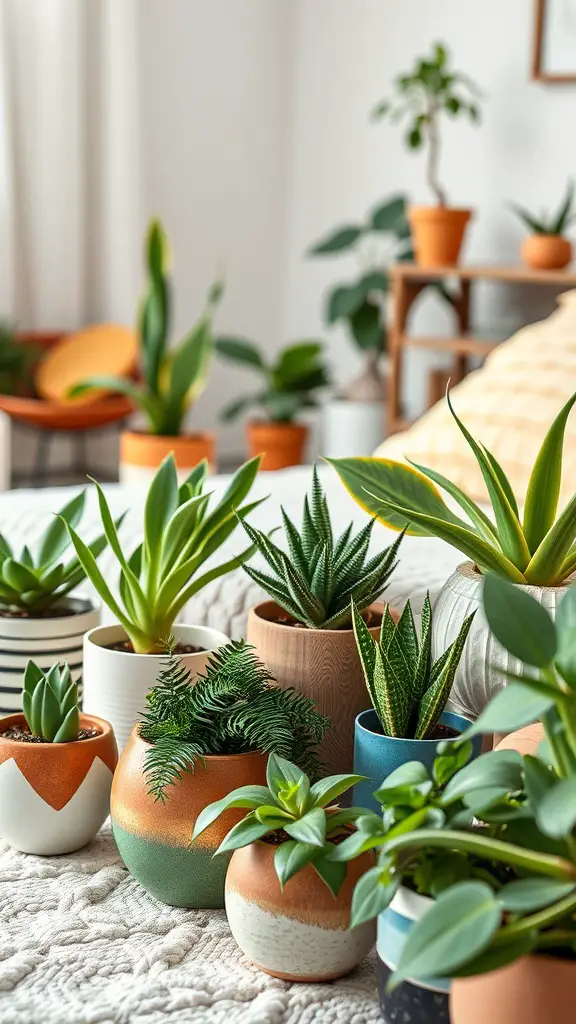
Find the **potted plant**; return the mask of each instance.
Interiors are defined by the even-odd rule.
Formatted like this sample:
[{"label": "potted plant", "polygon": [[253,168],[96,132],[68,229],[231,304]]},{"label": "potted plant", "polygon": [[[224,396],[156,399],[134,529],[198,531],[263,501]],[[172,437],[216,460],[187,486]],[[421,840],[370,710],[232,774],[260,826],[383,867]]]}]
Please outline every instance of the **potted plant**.
[{"label": "potted plant", "polygon": [[[433,765],[438,741],[453,743],[470,724],[468,720],[445,709],[451,690],[455,674],[474,616],[474,612],[462,623],[457,637],[446,651],[433,663],[431,655],[432,612],[428,593],[423,606],[420,641],[417,634],[409,600],[396,624],[387,607],[384,614],[379,639],[373,636],[354,606],[353,621],[357,647],[373,708],[358,715],[355,724],[354,771],[366,779],[356,786],[354,797],[357,805],[378,810],[378,805],[373,796],[374,789],[400,765],[408,761],[417,761],[429,766]],[[480,753],[480,739],[475,738],[475,754]]]},{"label": "potted plant", "polygon": [[315,748],[329,722],[314,709],[313,702],[291,690],[282,690],[245,642],[232,642],[211,655],[204,674],[192,683],[192,676],[172,650],[164,659],[157,683],[148,694],[141,723],[134,728],[115,775],[110,810],[116,844],[129,870],[152,896],[171,905],[191,907],[222,907],[227,858],[214,861],[212,857],[230,827],[241,819],[233,807],[205,833],[200,842],[190,846],[190,833],[207,805],[226,796],[233,779],[248,788],[244,792],[258,792],[266,778],[266,753],[291,754],[305,770],[316,777],[320,767]]},{"label": "potted plant", "polygon": [[[436,659],[455,638],[461,619],[479,609],[471,629],[470,638],[456,674],[454,696],[463,706],[483,707],[495,688],[495,674],[490,667],[519,672],[521,664],[501,647],[489,629],[481,609],[483,576],[488,570],[517,584],[553,614],[572,574],[576,571],[576,495],[558,516],[558,501],[562,469],[562,452],[567,419],[576,401],[576,393],[563,407],[546,434],[530,475],[522,518],[508,478],[492,453],[473,437],[455,413],[449,394],[446,398],[455,421],[478,461],[492,505],[493,520],[471,499],[440,472],[415,464],[407,465],[384,459],[358,459],[330,460],[349,492],[363,508],[393,530],[407,529],[413,535],[438,537],[455,547],[470,559],[457,569],[443,587],[435,603],[431,653]],[[448,507],[435,484],[444,490],[466,515],[464,520]]]},{"label": "potted plant", "polygon": [[55,663],[46,674],[34,661],[29,661],[24,674],[24,713],[11,715],[0,720],[0,838],[21,852],[42,855],[58,855],[72,852],[87,844],[95,835],[109,814],[111,784],[118,757],[114,733],[109,723],[99,718],[80,714],[78,708],[78,690],[67,663]]},{"label": "potted plant", "polygon": [[380,102],[373,111],[373,118],[378,119],[390,115],[395,122],[405,116],[408,120],[405,140],[410,151],[418,151],[427,147],[426,177],[428,186],[436,199],[436,206],[411,206],[408,212],[417,262],[423,267],[454,266],[458,261],[465,230],[472,213],[471,209],[456,209],[448,206],[446,192],[439,179],[440,141],[440,127],[442,114],[451,117],[465,116],[475,123],[479,122],[479,91],[468,75],[451,69],[448,51],[443,44],[435,44],[431,56],[417,60],[411,70],[398,76],[395,81],[397,100]]},{"label": "potted plant", "polygon": [[249,421],[247,425],[248,448],[252,457],[263,452],[262,469],[277,470],[302,463],[309,428],[304,424],[294,421],[302,410],[316,407],[316,392],[329,384],[329,376],[322,358],[322,344],[318,342],[302,342],[285,347],[273,361],[268,361],[256,345],[242,338],[220,337],[214,341],[215,350],[224,358],[253,370],[261,379],[261,387],[257,392],[234,401],[222,411],[222,418],[226,423],[234,420],[248,408],[255,406],[263,413],[263,418]]},{"label": "potted plant", "polygon": [[[84,595],[70,596],[86,578],[84,569],[71,549],[66,525],[77,526],[84,512],[85,491],[68,502],[50,522],[40,538],[37,548],[33,551],[25,544],[20,552],[14,551],[8,540],[0,535],[0,715],[22,711],[22,676],[31,655],[36,659],[41,668],[49,668],[55,656],[68,661],[74,679],[78,679],[82,671],[82,646],[84,633],[97,626],[100,620],[100,609],[91,598]],[[103,534],[89,545],[88,552],[94,561],[106,546],[106,538]]]},{"label": "potted plant", "polygon": [[351,897],[357,877],[373,863],[369,854],[364,854],[362,866],[331,863],[327,855],[350,834],[350,829],[360,812],[358,808],[340,808],[336,799],[360,780],[356,775],[339,775],[312,783],[299,766],[272,752],[267,761],[266,786],[242,786],[206,807],[197,819],[192,838],[193,844],[231,808],[243,807],[249,812],[225,834],[216,854],[233,853],[226,876],[225,905],[230,929],[241,950],[261,970],[287,981],[312,982],[331,980],[349,973],[369,954],[374,942],[374,930],[371,921],[349,931]]},{"label": "potted plant", "polygon": [[233,570],[253,553],[251,548],[221,564],[205,569],[205,564],[260,501],[244,504],[258,470],[259,460],[254,459],[240,467],[220,500],[212,510],[208,510],[210,495],[203,492],[209,467],[205,461],[199,463],[179,489],[174,455],[170,454],[162,463],[149,488],[144,510],[143,541],[130,553],[124,553],[102,488],[95,482],[104,531],[120,572],[119,598],[115,596],[89,550],[70,523],[66,524],[80,564],[102,600],[113,614],[118,624],[90,629],[84,637],[84,709],[90,713],[99,713],[112,722],[121,750],[125,744],[142,708],[146,694],[155,681],[167,637],[173,634],[186,667],[195,673],[204,669],[210,652],[229,639],[220,632],[205,626],[185,625],[176,621],[187,602],[209,582]]},{"label": "potted plant", "polygon": [[522,258],[526,264],[534,269],[552,270],[565,268],[572,260],[572,244],[565,236],[566,231],[576,218],[574,207],[574,185],[570,180],[565,197],[559,209],[552,215],[543,213],[539,218],[517,204],[511,204],[511,207],[531,233],[523,243],[521,251]]},{"label": "potted plant", "polygon": [[145,245],[148,280],[140,311],[139,330],[141,353],[141,382],[121,377],[93,376],[70,389],[70,397],[75,397],[93,388],[116,392],[129,397],[143,414],[147,423],[147,430],[126,430],[121,437],[120,466],[120,482],[148,483],[167,454],[173,451],[181,481],[185,478],[193,467],[204,457],[211,466],[215,461],[215,437],[207,432],[191,434],[184,431],[185,419],[190,405],[205,388],[212,347],[212,320],[223,293],[223,283],[217,280],[210,289],[206,307],[200,319],[176,348],[168,348],[171,308],[171,284],[168,272],[169,255],[167,238],[161,224],[153,220],[148,229]]},{"label": "potted plant", "polygon": [[257,605],[249,611],[247,637],[282,686],[293,686],[313,699],[321,711],[331,719],[334,728],[322,746],[322,757],[330,770],[349,770],[352,766],[354,718],[363,710],[365,689],[351,621],[351,598],[375,637],[379,634],[384,606],[376,604],[395,565],[400,540],[372,557],[368,556],[373,520],[354,536],[351,523],[339,538],[334,536],[326,498],[315,467],[310,498],[305,497],[302,524],[299,530],[282,509],[287,552],[283,551],[265,535],[245,522],[244,526],[254,546],[268,565],[270,573],[245,565],[244,570],[272,599]]}]

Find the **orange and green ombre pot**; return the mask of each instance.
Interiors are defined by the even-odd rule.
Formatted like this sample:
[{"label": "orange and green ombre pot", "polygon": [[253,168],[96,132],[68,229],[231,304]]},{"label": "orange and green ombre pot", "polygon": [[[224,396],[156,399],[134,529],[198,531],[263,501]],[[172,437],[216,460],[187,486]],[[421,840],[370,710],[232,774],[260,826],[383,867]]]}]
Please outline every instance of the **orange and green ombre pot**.
[{"label": "orange and green ombre pot", "polygon": [[257,753],[205,757],[205,768],[198,762],[194,772],[183,774],[181,782],[167,788],[165,804],[150,797],[143,769],[144,758],[151,745],[140,738],[136,725],[120,759],[114,778],[111,797],[111,816],[114,835],[118,849],[129,871],[151,896],[168,905],[192,908],[220,908],[224,906],[224,882],[229,859],[226,855],[211,859],[226,833],[247,813],[239,809],[226,812],[191,845],[190,841],[196,819],[204,807],[242,785],[265,784],[267,756]]}]

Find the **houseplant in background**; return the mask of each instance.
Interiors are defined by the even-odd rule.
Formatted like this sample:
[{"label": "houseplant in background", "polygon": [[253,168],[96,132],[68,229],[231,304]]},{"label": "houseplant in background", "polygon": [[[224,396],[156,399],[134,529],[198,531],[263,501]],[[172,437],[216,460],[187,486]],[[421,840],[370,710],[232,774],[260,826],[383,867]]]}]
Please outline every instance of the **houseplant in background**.
[{"label": "houseplant in background", "polygon": [[572,260],[572,243],[564,236],[567,229],[574,223],[576,216],[574,205],[574,186],[571,180],[568,185],[566,194],[559,209],[553,215],[544,213],[540,216],[534,216],[524,208],[516,204],[510,204],[512,209],[528,229],[530,234],[523,244],[521,251],[522,258],[527,265],[535,269],[564,269]]},{"label": "houseplant in background", "polygon": [[[437,741],[455,742],[469,724],[469,720],[445,710],[457,668],[475,612],[462,623],[457,637],[446,651],[433,663],[431,655],[432,612],[428,593],[422,611],[421,634],[418,638],[409,600],[396,624],[387,608],[384,613],[379,639],[373,637],[355,606],[353,610],[353,621],[357,647],[373,708],[358,715],[355,725],[354,771],[365,778],[355,787],[354,802],[368,808],[379,808],[373,796],[375,789],[400,765],[409,761],[417,761],[430,767],[434,763]],[[480,753],[480,740],[475,740],[475,754]]]},{"label": "houseplant in background", "polygon": [[282,686],[292,686],[313,698],[321,711],[329,716],[335,731],[329,734],[322,749],[323,758],[330,770],[348,770],[352,763],[354,718],[364,707],[365,689],[351,622],[351,602],[352,598],[375,636],[379,633],[383,607],[374,603],[380,597],[395,566],[400,540],[372,557],[368,555],[373,520],[354,536],[351,523],[339,538],[334,537],[327,501],[315,468],[310,496],[305,498],[301,528],[297,528],[282,509],[287,552],[283,551],[264,534],[244,522],[244,526],[253,544],[265,561],[270,572],[244,566],[249,575],[273,599],[253,607],[249,613],[247,637]]},{"label": "houseplant in background", "polygon": [[246,807],[248,814],[227,833],[218,847],[217,854],[234,852],[226,875],[225,902],[230,930],[244,954],[260,969],[288,981],[316,982],[330,980],[349,973],[369,954],[374,942],[374,929],[371,921],[349,931],[351,895],[359,875],[374,863],[369,853],[350,865],[333,863],[326,857],[348,834],[360,812],[357,808],[339,808],[337,798],[359,781],[356,775],[337,775],[312,783],[298,765],[271,753],[266,767],[266,786],[240,787],[207,807],[198,818],[193,833],[193,845],[229,808]]},{"label": "houseplant in background", "polygon": [[185,417],[191,404],[205,387],[212,347],[212,320],[223,293],[223,283],[217,280],[210,289],[205,310],[197,323],[177,347],[168,348],[171,310],[171,284],[168,271],[169,257],[167,238],[161,224],[154,220],[149,226],[145,244],[146,264],[148,280],[139,315],[139,330],[141,354],[141,382],[121,377],[93,376],[70,389],[70,397],[75,397],[93,388],[116,392],[128,396],[144,415],[148,426],[145,431],[127,430],[121,436],[120,475],[121,482],[149,482],[159,465],[169,452],[173,451],[181,479],[204,457],[212,466],[215,461],[215,442],[212,434],[189,434],[184,432]]},{"label": "houseplant in background", "polygon": [[448,51],[444,45],[436,43],[429,57],[416,60],[413,69],[395,78],[396,100],[379,102],[372,113],[375,120],[389,115],[393,120],[408,119],[405,140],[410,151],[427,150],[426,178],[428,186],[436,199],[436,205],[431,207],[409,207],[408,214],[418,264],[426,267],[451,266],[458,262],[465,230],[472,210],[451,208],[447,204],[446,192],[439,179],[440,141],[441,117],[445,115],[452,117],[464,116],[474,123],[480,121],[479,91],[468,75],[451,69]]},{"label": "houseplant in background", "polygon": [[247,409],[256,406],[263,414],[263,418],[249,421],[247,425],[248,448],[252,457],[263,452],[262,469],[275,470],[302,463],[309,428],[304,424],[295,421],[300,411],[316,407],[317,392],[329,384],[329,375],[322,356],[323,348],[321,343],[313,341],[300,342],[284,348],[273,361],[267,361],[258,347],[246,339],[231,337],[218,337],[214,343],[215,349],[222,357],[242,366],[252,369],[261,379],[261,388],[252,394],[232,402],[222,411],[222,419],[226,422],[232,421]]},{"label": "houseplant in background", "polygon": [[[436,659],[455,638],[460,622],[474,610],[480,610],[473,623],[468,644],[456,675],[453,698],[456,703],[483,708],[498,685],[498,674],[489,667],[519,672],[520,662],[505,651],[490,632],[481,608],[483,575],[490,571],[521,586],[553,614],[565,591],[567,582],[576,569],[576,495],[558,516],[558,501],[562,470],[562,453],[567,419],[576,401],[575,393],[563,407],[546,434],[530,475],[522,518],[506,474],[493,455],[469,433],[452,408],[449,395],[447,400],[456,422],[478,461],[492,505],[493,520],[472,500],[441,473],[416,464],[408,465],[384,459],[356,459],[330,460],[349,492],[363,508],[393,530],[404,530],[418,536],[435,536],[454,546],[470,559],[456,570],[443,587],[436,602],[432,638],[432,654]],[[448,507],[435,484],[445,491],[468,517],[465,521]]]},{"label": "houseplant in background", "polygon": [[143,706],[145,695],[156,679],[161,655],[167,638],[174,634],[186,667],[196,674],[205,667],[210,652],[228,641],[225,635],[209,627],[179,624],[175,621],[189,599],[208,583],[234,569],[253,553],[250,548],[236,557],[202,572],[202,567],[260,501],[244,504],[258,470],[259,459],[254,459],[239,468],[219,502],[209,511],[210,493],[203,493],[208,470],[206,461],[199,463],[182,486],[178,487],[175,461],[172,453],[162,463],[148,491],[144,512],[143,540],[129,556],[124,553],[102,489],[95,483],[104,531],[120,571],[119,599],[115,597],[90,551],[70,523],[66,525],[80,563],[97,592],[119,624],[91,629],[84,637],[84,706],[87,712],[101,713],[112,722],[121,750]]},{"label": "houseplant in background", "polygon": [[109,723],[99,718],[80,714],[78,708],[78,690],[67,664],[54,664],[46,674],[35,662],[29,661],[24,676],[24,713],[8,716],[0,721],[0,838],[22,852],[40,855],[56,855],[73,852],[90,841],[108,816],[112,778],[118,757],[114,734]]},{"label": "houseplant in background", "polygon": [[210,656],[205,673],[192,684],[192,676],[172,650],[164,658],[157,683],[148,694],[141,723],[134,728],[115,775],[110,807],[115,839],[127,867],[149,893],[167,904],[192,907],[222,907],[227,859],[213,860],[213,854],[228,831],[241,817],[233,807],[203,835],[202,841],[190,846],[191,831],[206,805],[227,795],[232,779],[241,783],[246,793],[258,792],[265,780],[266,753],[290,754],[308,772],[317,777],[320,767],[315,747],[329,724],[315,709],[312,701],[292,690],[281,690],[248,645],[234,641]]}]

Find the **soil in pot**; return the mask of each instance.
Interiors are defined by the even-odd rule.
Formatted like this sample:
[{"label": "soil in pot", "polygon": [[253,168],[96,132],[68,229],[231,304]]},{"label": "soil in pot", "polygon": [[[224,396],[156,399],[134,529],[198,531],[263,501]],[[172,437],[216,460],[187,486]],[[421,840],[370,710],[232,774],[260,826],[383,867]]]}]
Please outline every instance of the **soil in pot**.
[{"label": "soil in pot", "polygon": [[[0,732],[0,739],[4,738],[21,742],[28,743],[47,744],[52,741],[33,735],[28,729],[21,726],[12,726],[7,729]],[[92,739],[103,734],[101,730],[95,727],[91,727],[87,729],[85,728],[80,729],[76,740],[69,742],[75,742],[87,739]]]},{"label": "soil in pot", "polygon": [[[268,621],[274,622],[280,625],[301,629],[309,629],[306,623],[295,619],[287,613],[278,613],[270,617]],[[382,621],[382,614],[377,610],[369,609],[362,613],[362,617],[369,628],[379,628]],[[351,630],[350,625],[344,625],[334,630],[336,632],[346,632]]]},{"label": "soil in pot", "polygon": [[74,614],[74,609],[67,607],[54,607],[32,614],[27,610],[18,608],[0,609],[0,618],[35,620],[43,620],[66,617],[69,617]]},{"label": "soil in pot", "polygon": [[[440,741],[457,738],[460,734],[457,730],[443,723],[437,723],[437,724],[431,734],[425,738],[428,740],[440,742]],[[377,735],[383,736],[387,735],[383,730],[381,724],[378,719],[378,727],[374,726],[370,731],[374,732]],[[411,737],[405,737],[408,739]]]},{"label": "soil in pot", "polygon": [[[207,648],[179,642],[174,649],[174,653],[181,656],[191,654],[202,653],[206,652]],[[136,653],[133,646],[132,642],[126,639],[109,644],[103,645],[106,649],[123,653]],[[153,656],[157,656],[157,652],[150,652]]]}]

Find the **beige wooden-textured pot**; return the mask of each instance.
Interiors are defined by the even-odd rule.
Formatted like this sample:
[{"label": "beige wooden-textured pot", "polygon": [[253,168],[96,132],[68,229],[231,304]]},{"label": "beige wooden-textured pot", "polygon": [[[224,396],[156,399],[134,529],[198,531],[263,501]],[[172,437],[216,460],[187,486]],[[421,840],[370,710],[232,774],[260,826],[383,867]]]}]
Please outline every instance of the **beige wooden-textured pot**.
[{"label": "beige wooden-textured pot", "polygon": [[[248,619],[247,640],[256,647],[259,656],[282,687],[294,687],[314,700],[320,712],[329,716],[334,728],[329,731],[320,749],[320,755],[330,774],[352,771],[355,717],[370,703],[352,629],[328,630],[291,627],[273,620],[279,616],[286,617],[286,613],[272,600],[251,608]],[[372,635],[378,639],[380,625],[371,628]],[[384,611],[382,605],[373,605],[372,610],[380,614]]]},{"label": "beige wooden-textured pot", "polygon": [[474,977],[452,981],[450,1005],[452,1024],[541,1024],[574,1024],[576,1017],[575,1001],[576,985],[576,962],[541,956],[523,957],[514,963],[498,970]]}]

